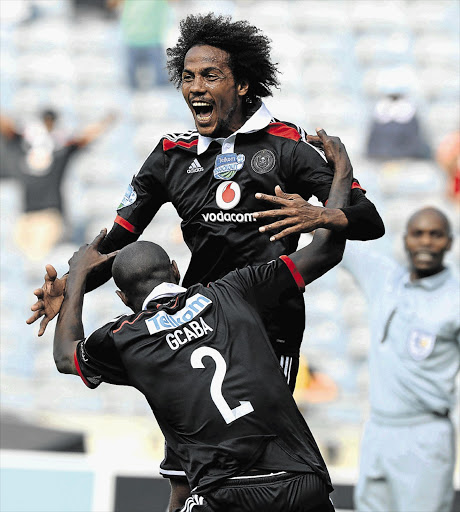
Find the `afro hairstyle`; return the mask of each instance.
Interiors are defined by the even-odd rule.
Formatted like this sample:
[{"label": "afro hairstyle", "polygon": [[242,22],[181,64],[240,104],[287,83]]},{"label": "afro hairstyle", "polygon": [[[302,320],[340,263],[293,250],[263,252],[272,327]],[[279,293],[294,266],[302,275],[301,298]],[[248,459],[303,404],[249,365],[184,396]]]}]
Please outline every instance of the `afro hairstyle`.
[{"label": "afro hairstyle", "polygon": [[257,27],[251,25],[246,21],[232,21],[231,17],[209,13],[205,15],[189,15],[180,22],[180,35],[176,45],[166,50],[168,59],[167,66],[171,81],[180,89],[182,81],[182,73],[186,54],[193,46],[207,45],[219,48],[230,54],[229,65],[237,84],[245,81],[249,84],[248,97],[250,101],[272,95],[271,87],[279,87],[277,64],[271,61],[270,50],[270,39],[263,35]]}]

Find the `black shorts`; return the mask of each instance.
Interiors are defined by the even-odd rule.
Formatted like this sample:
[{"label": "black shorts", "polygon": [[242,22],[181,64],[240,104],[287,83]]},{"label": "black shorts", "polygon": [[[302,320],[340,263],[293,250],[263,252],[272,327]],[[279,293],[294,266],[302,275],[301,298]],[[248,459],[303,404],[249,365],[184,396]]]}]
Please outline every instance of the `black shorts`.
[{"label": "black shorts", "polygon": [[216,490],[204,496],[192,495],[181,509],[177,509],[176,512],[252,512],[256,511],[271,512],[334,512],[334,507],[330,499],[327,485],[314,473],[301,474],[280,472],[267,476],[252,476],[232,478],[227,480]]}]

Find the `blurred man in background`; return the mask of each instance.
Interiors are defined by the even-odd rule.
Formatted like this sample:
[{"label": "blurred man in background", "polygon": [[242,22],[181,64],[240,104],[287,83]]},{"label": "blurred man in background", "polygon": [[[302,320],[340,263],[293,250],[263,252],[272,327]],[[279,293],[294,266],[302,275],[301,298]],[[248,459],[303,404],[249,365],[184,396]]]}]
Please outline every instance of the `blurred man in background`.
[{"label": "blurred man in background", "polygon": [[404,240],[409,268],[401,267],[396,261],[356,244],[348,244],[342,264],[353,276],[365,294],[368,303],[371,338],[369,361],[371,415],[362,440],[360,471],[355,497],[357,510],[361,512],[409,511],[426,512],[450,512],[454,494],[453,477],[455,462],[455,445],[454,428],[450,415],[455,405],[455,379],[460,366],[460,282],[444,264],[444,257],[452,243],[451,227],[448,219],[440,210],[428,207],[415,212],[408,220]]},{"label": "blurred man in background", "polygon": [[383,161],[389,161],[412,158],[417,159],[429,159],[431,155],[431,150],[422,128],[416,106],[402,91],[396,88],[378,101],[375,107],[367,143],[366,154],[368,158]]},{"label": "blurred man in background", "polygon": [[[402,267],[395,261],[356,243],[349,243],[345,251],[342,264],[351,273],[363,290],[368,302],[371,334],[371,346],[369,360],[371,417],[366,427],[362,443],[359,480],[355,492],[356,507],[359,512],[450,512],[454,495],[453,478],[455,463],[455,433],[450,415],[455,405],[455,379],[460,367],[460,283],[449,268],[444,267],[444,254],[451,248],[452,238],[450,222],[440,210],[428,207],[417,211],[409,219],[404,240],[408,261],[408,268]],[[289,209],[260,213],[265,218],[287,214],[293,232],[300,232],[302,223],[302,205],[299,201],[296,215]]]},{"label": "blurred man in background", "polygon": [[20,130],[12,119],[0,114],[0,132],[5,141],[5,150],[7,154],[5,175],[19,180],[24,195],[23,206],[24,212],[18,220],[15,232],[15,240],[18,246],[31,261],[39,261],[46,256],[60,239],[63,233],[65,212],[61,189],[63,181],[71,159],[78,151],[96,140],[110,127],[114,120],[114,114],[108,115],[101,120],[86,127],[78,134],[70,138],[57,126],[58,114],[55,110],[49,108],[42,111],[37,120],[26,125],[24,131]]},{"label": "blurred man in background", "polygon": [[108,6],[113,9],[120,8],[120,17],[121,31],[126,53],[126,75],[129,87],[133,90],[145,89],[155,86],[162,86],[168,84],[164,43],[168,29],[171,15],[168,0],[156,0],[152,1],[140,0],[108,0]]}]

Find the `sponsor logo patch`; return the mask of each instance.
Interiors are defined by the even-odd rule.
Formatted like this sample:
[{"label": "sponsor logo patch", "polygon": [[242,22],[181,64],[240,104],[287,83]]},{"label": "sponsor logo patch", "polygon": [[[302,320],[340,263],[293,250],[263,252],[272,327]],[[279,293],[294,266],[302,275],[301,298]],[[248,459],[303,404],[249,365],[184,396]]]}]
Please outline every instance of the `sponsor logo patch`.
[{"label": "sponsor logo patch", "polygon": [[253,157],[251,161],[251,167],[256,173],[260,174],[264,174],[270,172],[275,166],[276,161],[274,153],[271,150],[264,149],[257,152]]},{"label": "sponsor logo patch", "polygon": [[195,295],[187,299],[185,307],[173,315],[169,315],[163,310],[145,321],[150,334],[152,335],[165,330],[175,329],[179,326],[192,320],[212,303],[210,299],[200,294],[195,294]]},{"label": "sponsor logo patch", "polygon": [[241,196],[241,190],[239,186],[236,182],[230,181],[225,181],[218,186],[216,193],[216,202],[219,208],[226,210],[232,209],[239,203]]},{"label": "sponsor logo patch", "polygon": [[432,352],[434,348],[435,344],[436,336],[430,333],[425,332],[418,330],[413,330],[410,335],[408,341],[408,350],[413,359],[419,361],[427,358]]},{"label": "sponsor logo patch", "polygon": [[194,173],[203,172],[204,170],[204,169],[196,158],[195,158],[193,162],[190,165],[187,171],[187,173]]},{"label": "sponsor logo patch", "polygon": [[245,158],[243,154],[228,153],[226,154],[219,154],[216,158],[214,171],[214,178],[219,179],[229,180],[244,166]]},{"label": "sponsor logo patch", "polygon": [[137,199],[137,195],[132,185],[130,184],[127,189],[125,193],[121,202],[117,208],[117,210],[119,210],[134,203]]}]

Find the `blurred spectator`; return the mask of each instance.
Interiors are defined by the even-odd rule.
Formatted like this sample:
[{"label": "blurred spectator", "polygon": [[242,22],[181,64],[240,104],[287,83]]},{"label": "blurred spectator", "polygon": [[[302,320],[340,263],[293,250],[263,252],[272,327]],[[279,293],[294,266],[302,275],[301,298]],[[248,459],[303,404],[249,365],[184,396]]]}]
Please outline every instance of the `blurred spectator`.
[{"label": "blurred spectator", "polygon": [[455,461],[455,435],[451,414],[456,403],[455,384],[460,365],[460,284],[454,273],[444,265],[444,255],[451,247],[453,238],[449,221],[439,209],[424,208],[415,212],[408,220],[404,240],[408,263],[407,268],[363,244],[348,243],[341,263],[352,275],[362,289],[368,302],[371,339],[369,356],[370,402],[371,413],[362,438],[359,476],[355,494],[356,508],[359,512],[389,511],[398,512],[450,512],[454,495],[453,480]]},{"label": "blurred spectator", "polygon": [[170,9],[167,0],[108,0],[108,5],[113,8],[121,6],[121,19],[120,19],[122,35],[126,48],[127,77],[129,86],[132,90],[167,85],[169,81],[166,69],[166,61],[164,43],[170,20]]},{"label": "blurred spectator", "polygon": [[408,158],[428,159],[431,155],[430,148],[423,135],[420,125],[415,105],[401,92],[391,92],[377,102],[374,113],[366,150],[367,157],[384,161]]},{"label": "blurred spectator", "polygon": [[294,393],[294,397],[300,408],[306,410],[308,409],[308,404],[329,402],[338,398],[338,389],[337,385],[331,377],[326,374],[319,371],[314,367],[310,365],[305,357],[301,354],[299,364],[299,369],[296,382],[296,387]]},{"label": "blurred spectator", "polygon": [[460,197],[460,131],[456,131],[449,134],[443,138],[437,148],[436,155],[436,160],[439,166],[446,172],[448,180],[447,196],[452,200],[458,204]]},{"label": "blurred spectator", "polygon": [[75,16],[84,18],[89,16],[96,17],[100,16],[104,17],[108,17],[112,16],[112,11],[107,4],[107,0],[72,0],[73,10]]},{"label": "blurred spectator", "polygon": [[61,190],[61,185],[71,157],[80,149],[97,139],[114,120],[112,113],[100,121],[88,126],[78,135],[69,139],[56,125],[58,115],[52,108],[43,111],[38,119],[27,125],[22,133],[10,118],[0,114],[0,132],[3,138],[4,147],[8,155],[2,168],[2,175],[12,176],[19,180],[24,194],[23,215],[19,218],[15,233],[16,243],[31,261],[38,261],[48,253],[61,237],[64,225],[64,211]]}]

